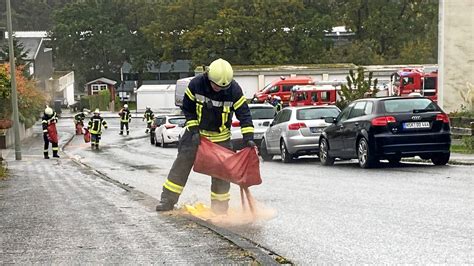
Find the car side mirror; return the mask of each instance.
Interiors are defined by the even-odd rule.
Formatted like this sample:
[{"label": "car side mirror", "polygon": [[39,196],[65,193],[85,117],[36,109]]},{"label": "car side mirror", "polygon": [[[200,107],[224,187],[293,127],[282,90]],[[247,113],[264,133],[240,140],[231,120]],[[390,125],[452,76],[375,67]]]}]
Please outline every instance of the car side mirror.
[{"label": "car side mirror", "polygon": [[326,123],[330,123],[331,124],[336,122],[338,120],[334,117],[325,117],[325,121]]},{"label": "car side mirror", "polygon": [[272,121],[269,126],[271,127],[276,124],[273,122],[275,121]]}]

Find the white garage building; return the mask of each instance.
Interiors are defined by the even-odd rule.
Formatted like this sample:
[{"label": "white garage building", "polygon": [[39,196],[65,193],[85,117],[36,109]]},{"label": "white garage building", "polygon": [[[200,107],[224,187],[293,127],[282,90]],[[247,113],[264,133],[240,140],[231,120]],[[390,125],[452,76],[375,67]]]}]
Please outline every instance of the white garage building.
[{"label": "white garage building", "polygon": [[163,112],[176,109],[175,102],[175,84],[145,84],[136,89],[137,111],[140,112],[145,111],[146,106],[150,106],[154,112],[158,111]]}]

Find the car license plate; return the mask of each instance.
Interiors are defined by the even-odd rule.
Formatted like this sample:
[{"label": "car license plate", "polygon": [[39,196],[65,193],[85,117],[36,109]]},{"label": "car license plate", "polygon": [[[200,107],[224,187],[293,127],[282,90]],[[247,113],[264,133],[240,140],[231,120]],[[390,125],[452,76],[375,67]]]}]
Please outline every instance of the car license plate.
[{"label": "car license plate", "polygon": [[430,128],[430,123],[428,122],[407,122],[403,124],[403,127],[406,129],[415,129]]}]

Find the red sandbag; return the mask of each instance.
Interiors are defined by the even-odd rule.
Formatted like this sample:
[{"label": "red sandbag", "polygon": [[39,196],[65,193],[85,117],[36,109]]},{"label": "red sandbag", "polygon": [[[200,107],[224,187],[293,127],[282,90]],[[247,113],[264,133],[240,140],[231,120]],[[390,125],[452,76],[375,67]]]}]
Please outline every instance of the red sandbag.
[{"label": "red sandbag", "polygon": [[86,129],[84,135],[84,139],[85,143],[89,143],[91,140],[91,135],[89,131],[89,130]]},{"label": "red sandbag", "polygon": [[56,128],[56,124],[54,123],[50,123],[47,128],[48,134],[48,140],[53,143],[58,143],[58,136]]},{"label": "red sandbag", "polygon": [[261,184],[262,180],[261,179],[259,165],[259,159],[255,148],[248,147],[243,149],[236,153],[226,148],[213,143],[205,138],[201,137],[201,143],[199,146],[196,156],[193,170],[197,172],[215,177],[238,185],[244,187]]}]

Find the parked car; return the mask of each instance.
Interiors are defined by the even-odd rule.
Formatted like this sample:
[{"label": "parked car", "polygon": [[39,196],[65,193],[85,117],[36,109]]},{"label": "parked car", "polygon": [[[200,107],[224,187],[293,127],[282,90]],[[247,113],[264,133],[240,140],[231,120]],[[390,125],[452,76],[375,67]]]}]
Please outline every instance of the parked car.
[{"label": "parked car", "polygon": [[333,165],[335,158],[350,159],[357,158],[362,169],[376,166],[381,159],[386,159],[393,164],[399,163],[402,157],[408,157],[419,156],[423,159],[430,159],[436,165],[444,165],[449,161],[451,143],[449,117],[432,100],[422,97],[385,97],[381,98],[370,98],[357,100],[344,109],[338,117],[334,119],[330,118],[326,119],[331,125],[325,129],[320,139],[320,160],[323,165]]},{"label": "parked car", "polygon": [[[258,147],[260,145],[262,138],[265,132],[273,120],[275,116],[275,109],[272,105],[268,104],[248,104],[249,107],[254,127],[254,140]],[[240,123],[234,114],[231,129],[231,139],[233,146],[235,150],[241,149],[244,147],[242,137]]]},{"label": "parked car", "polygon": [[260,146],[260,154],[263,160],[270,160],[277,154],[281,155],[281,160],[286,164],[301,155],[314,154],[318,154],[319,150],[319,138],[321,133],[330,123],[325,122],[325,118],[334,118],[338,116],[340,112],[339,108],[335,106],[304,106],[300,107],[288,107],[279,112],[265,133]]},{"label": "parked car", "polygon": [[165,115],[163,116],[157,116],[155,119],[150,131],[150,142],[156,146],[166,147],[170,144],[177,144],[179,140],[179,135],[186,121],[185,116]]}]

